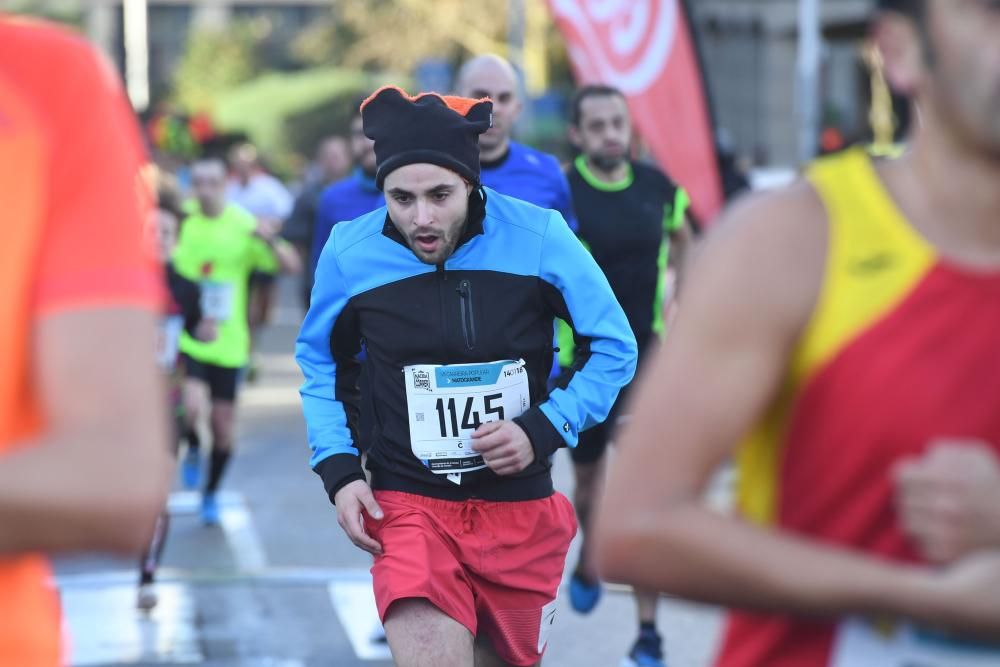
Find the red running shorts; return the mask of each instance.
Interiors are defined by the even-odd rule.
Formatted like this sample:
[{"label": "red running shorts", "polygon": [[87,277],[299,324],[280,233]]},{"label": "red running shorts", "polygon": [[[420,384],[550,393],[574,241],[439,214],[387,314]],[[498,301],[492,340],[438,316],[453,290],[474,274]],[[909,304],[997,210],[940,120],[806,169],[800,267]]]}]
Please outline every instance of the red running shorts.
[{"label": "red running shorts", "polygon": [[485,632],[499,657],[512,665],[529,666],[539,662],[554,618],[557,595],[570,543],[578,528],[574,510],[567,498],[558,492],[545,499],[515,502],[449,501],[393,491],[378,491],[374,494],[385,515],[378,523],[366,517],[366,531],[384,547],[372,568],[375,596],[382,622],[395,600],[422,597],[467,628],[474,637]]}]

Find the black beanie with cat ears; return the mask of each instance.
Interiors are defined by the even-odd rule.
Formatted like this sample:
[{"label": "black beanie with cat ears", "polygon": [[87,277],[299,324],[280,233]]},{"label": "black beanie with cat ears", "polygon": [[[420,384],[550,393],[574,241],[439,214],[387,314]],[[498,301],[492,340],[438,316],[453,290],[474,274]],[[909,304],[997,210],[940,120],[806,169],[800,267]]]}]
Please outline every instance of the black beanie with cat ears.
[{"label": "black beanie with cat ears", "polygon": [[376,185],[381,190],[388,174],[398,168],[409,164],[430,163],[454,171],[475,186],[480,184],[479,136],[492,126],[492,101],[488,98],[477,100],[426,92],[412,97],[398,87],[386,86],[375,92],[361,106],[364,134],[373,140],[377,164]]}]

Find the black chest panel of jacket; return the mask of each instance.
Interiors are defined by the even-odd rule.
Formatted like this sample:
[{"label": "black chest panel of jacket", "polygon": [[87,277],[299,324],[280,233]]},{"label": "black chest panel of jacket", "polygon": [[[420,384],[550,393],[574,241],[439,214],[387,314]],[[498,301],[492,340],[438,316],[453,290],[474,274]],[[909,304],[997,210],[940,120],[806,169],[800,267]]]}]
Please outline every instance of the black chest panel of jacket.
[{"label": "black chest panel of jacket", "polygon": [[641,350],[652,334],[660,269],[658,263],[662,245],[665,241],[664,216],[671,208],[676,196],[677,186],[659,171],[640,163],[632,163],[632,182],[626,187],[612,190],[595,187],[573,166],[567,172],[579,226],[576,234],[588,247],[592,255],[606,276],[627,317]]},{"label": "black chest panel of jacket", "polygon": [[[490,271],[438,270],[418,275],[365,292],[352,298],[346,314],[339,319],[337,327],[356,328],[365,344],[375,423],[367,466],[373,473],[373,488],[414,492],[446,498],[484,497],[493,500],[542,498],[552,494],[549,460],[536,461],[518,475],[500,477],[488,469],[464,473],[462,485],[455,485],[442,475],[429,476],[407,446],[409,431],[403,368],[410,365],[481,363],[523,359],[528,374],[531,403],[535,405],[547,397],[547,380],[553,357],[552,333],[554,317],[566,313],[561,294],[536,276],[524,276]],[[334,355],[342,358],[348,350],[338,350]],[[333,346],[339,338],[334,330]]]}]

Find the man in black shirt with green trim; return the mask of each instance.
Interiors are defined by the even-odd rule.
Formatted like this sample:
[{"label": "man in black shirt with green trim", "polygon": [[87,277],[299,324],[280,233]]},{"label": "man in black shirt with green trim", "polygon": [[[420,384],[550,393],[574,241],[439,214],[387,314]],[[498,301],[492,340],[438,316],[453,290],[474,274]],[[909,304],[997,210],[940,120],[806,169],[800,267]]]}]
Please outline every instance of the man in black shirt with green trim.
[{"label": "man in black shirt with green trim", "polygon": [[[606,86],[587,86],[577,91],[572,104],[570,138],[581,153],[569,169],[568,178],[579,225],[578,234],[604,272],[627,317],[639,347],[640,362],[664,332],[664,294],[668,265],[680,266],[691,239],[691,228],[686,215],[688,194],[657,169],[628,159],[632,129],[625,98],[619,90]],[[606,422],[581,433],[579,447],[572,451],[576,481],[574,500],[581,528],[585,529],[605,473],[605,452],[625,400],[626,386]],[[657,594],[635,591],[641,632],[624,665],[663,667],[661,638],[655,628]],[[578,612],[589,613],[599,601],[601,587],[585,533],[580,559],[571,580],[571,603]],[[571,366],[574,345],[563,337],[561,357],[564,366]]]}]

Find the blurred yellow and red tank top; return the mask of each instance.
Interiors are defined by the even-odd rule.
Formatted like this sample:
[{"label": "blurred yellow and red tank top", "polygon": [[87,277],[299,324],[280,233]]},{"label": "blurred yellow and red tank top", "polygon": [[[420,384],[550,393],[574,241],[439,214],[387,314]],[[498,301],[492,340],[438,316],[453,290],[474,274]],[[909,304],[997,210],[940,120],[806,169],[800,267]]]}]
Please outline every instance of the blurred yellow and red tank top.
[{"label": "blurred yellow and red tank top", "polygon": [[[112,72],[82,41],[64,30],[0,15],[0,198],[4,208],[0,235],[0,459],[44,436],[46,424],[37,389],[32,380],[32,337],[36,322],[49,316],[81,308],[131,306],[155,309],[160,293],[154,268],[141,249],[141,226],[146,210],[136,177],[143,159],[135,121]],[[47,667],[63,663],[59,609],[46,560],[41,554],[0,555],[0,666]]]},{"label": "blurred yellow and red tank top", "polygon": [[[892,467],[904,457],[921,454],[932,440],[943,438],[976,438],[1000,446],[1000,272],[978,273],[950,264],[907,222],[883,186],[867,153],[852,150],[816,163],[807,174],[828,212],[829,238],[824,281],[814,313],[793,354],[780,394],[739,451],[738,506],[747,519],[822,542],[906,562],[920,560],[902,531],[894,509]],[[836,631],[836,623],[760,614],[732,613],[717,664],[721,667],[824,667],[829,664]]]}]

